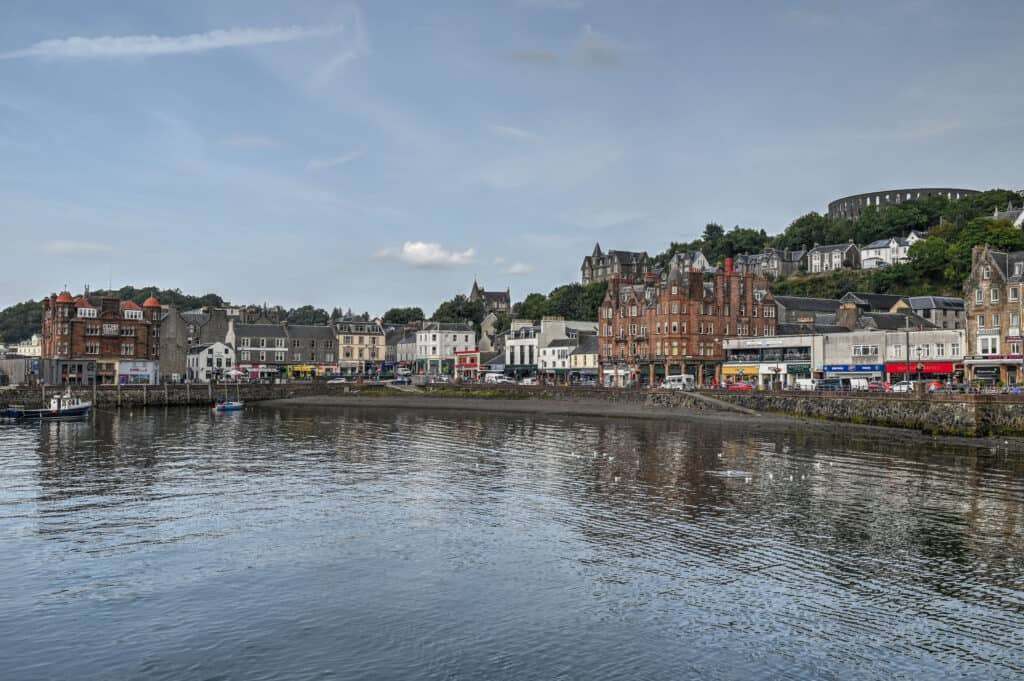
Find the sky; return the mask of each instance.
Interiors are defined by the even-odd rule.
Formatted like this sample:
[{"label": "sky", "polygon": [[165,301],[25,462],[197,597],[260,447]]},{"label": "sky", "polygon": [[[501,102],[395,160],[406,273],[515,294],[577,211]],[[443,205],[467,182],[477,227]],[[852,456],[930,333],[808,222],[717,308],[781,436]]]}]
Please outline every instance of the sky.
[{"label": "sky", "polygon": [[922,0],[812,1],[555,0],[304,2],[185,0],[163,2],[3,0],[0,14],[0,307],[62,289],[155,285],[198,294],[215,291],[233,302],[346,308],[380,314],[391,306],[420,306],[428,313],[478,280],[485,289],[511,289],[513,300],[578,279],[581,261],[597,241],[605,248],[659,252],[671,241],[695,239],[711,221],[779,232],[794,219],[844,195],[897,187],[1021,188],[1024,145],[1024,2]]}]

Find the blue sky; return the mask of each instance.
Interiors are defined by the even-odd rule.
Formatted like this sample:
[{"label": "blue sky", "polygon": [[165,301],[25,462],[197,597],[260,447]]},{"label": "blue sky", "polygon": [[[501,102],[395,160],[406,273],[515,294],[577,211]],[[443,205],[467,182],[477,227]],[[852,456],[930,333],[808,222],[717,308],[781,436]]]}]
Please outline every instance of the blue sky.
[{"label": "blue sky", "polygon": [[235,302],[306,303],[380,313],[390,306],[419,305],[430,313],[440,301],[469,289],[475,275],[486,288],[511,287],[514,299],[577,279],[580,260],[594,245],[659,252],[669,241],[692,239],[709,221],[781,231],[792,219],[843,195],[897,186],[1022,187],[1024,3],[925,0],[746,2],[535,0],[341,3],[335,2],[60,2],[5,0],[0,6],[0,232],[5,256],[0,267],[0,305],[45,295],[61,286],[151,284],[194,292],[216,291]]}]

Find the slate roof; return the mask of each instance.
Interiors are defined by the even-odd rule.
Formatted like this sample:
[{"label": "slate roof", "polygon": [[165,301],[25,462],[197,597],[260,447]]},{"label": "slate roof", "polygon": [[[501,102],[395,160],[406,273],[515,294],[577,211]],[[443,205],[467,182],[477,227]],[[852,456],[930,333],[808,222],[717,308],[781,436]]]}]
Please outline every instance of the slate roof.
[{"label": "slate roof", "polygon": [[840,302],[852,302],[862,307],[867,306],[870,311],[888,311],[896,304],[902,300],[906,300],[904,296],[885,294],[861,292],[849,292],[840,299]]},{"label": "slate roof", "polygon": [[577,344],[576,339],[567,338],[563,339],[556,339],[551,341],[548,345],[548,347],[575,347]]},{"label": "slate roof", "polygon": [[283,326],[279,324],[235,324],[235,332],[236,338],[250,337],[279,338],[287,338],[288,336]]},{"label": "slate roof", "polygon": [[915,296],[908,298],[908,302],[912,310],[916,311],[918,310],[933,309],[953,311],[964,311],[965,305],[963,298],[935,296]]},{"label": "slate roof", "polygon": [[840,300],[789,296],[774,296],[775,302],[781,305],[788,310],[797,310],[819,312],[834,312],[839,308]]},{"label": "slate roof", "polygon": [[287,335],[292,338],[315,339],[325,340],[329,339],[333,340],[336,335],[332,327],[324,325],[299,325],[287,324]]},{"label": "slate roof", "polygon": [[858,321],[858,327],[863,328],[875,328],[879,330],[901,330],[907,328],[907,319],[911,329],[922,328],[926,329],[937,328],[934,324],[915,314],[868,312],[864,312]]},{"label": "slate roof", "polygon": [[845,252],[851,248],[856,248],[856,245],[852,243],[841,243],[843,244],[821,245],[813,247],[808,253],[829,253],[837,251]]},{"label": "slate roof", "polygon": [[472,330],[472,326],[462,323],[434,322],[426,322],[421,330],[424,331],[449,331],[466,332]]},{"label": "slate roof", "polygon": [[599,340],[596,334],[586,334],[580,336],[578,344],[572,354],[582,355],[585,354],[597,354],[598,350]]}]

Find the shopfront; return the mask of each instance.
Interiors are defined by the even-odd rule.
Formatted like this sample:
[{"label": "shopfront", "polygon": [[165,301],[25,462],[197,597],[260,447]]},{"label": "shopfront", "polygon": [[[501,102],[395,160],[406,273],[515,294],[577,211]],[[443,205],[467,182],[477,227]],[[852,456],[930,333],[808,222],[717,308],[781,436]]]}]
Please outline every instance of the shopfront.
[{"label": "shopfront", "polygon": [[120,360],[117,367],[118,381],[119,385],[142,384],[149,384],[151,385],[159,383],[159,363],[155,361],[145,360]]},{"label": "shopfront", "polygon": [[247,380],[254,381],[272,381],[276,379],[279,371],[276,367],[269,366],[262,364],[254,364],[242,363],[235,368],[242,371]]},{"label": "shopfront", "polygon": [[840,378],[844,377],[849,378],[882,379],[885,369],[885,365],[879,364],[859,364],[849,365],[844,364],[840,365],[823,365],[823,371],[826,378]]},{"label": "shopfront", "polygon": [[727,364],[722,366],[721,372],[723,383],[728,383],[758,381],[761,371],[761,365],[756,364],[752,365],[731,365]]},{"label": "shopfront", "polygon": [[1001,384],[1006,385],[1019,385],[1024,383],[1024,373],[1022,373],[1022,362],[1024,358],[1020,355],[985,355],[966,357],[964,361],[964,372],[968,381],[989,385]]},{"label": "shopfront", "polygon": [[891,362],[884,365],[890,382],[896,382],[906,380],[940,380],[946,382],[962,379],[963,372],[962,367],[952,362],[918,362],[913,361],[909,362],[910,373],[908,377],[907,372],[907,362]]}]

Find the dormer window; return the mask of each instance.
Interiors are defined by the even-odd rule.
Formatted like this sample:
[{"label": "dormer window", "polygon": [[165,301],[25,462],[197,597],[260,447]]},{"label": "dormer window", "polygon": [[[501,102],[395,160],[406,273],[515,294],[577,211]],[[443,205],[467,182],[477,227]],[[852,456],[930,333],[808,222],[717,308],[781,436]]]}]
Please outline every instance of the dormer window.
[{"label": "dormer window", "polygon": [[1020,276],[1024,275],[1024,263],[1019,262],[1014,264],[1014,276]]},{"label": "dormer window", "polygon": [[142,320],[143,316],[141,310],[137,310],[125,309],[124,312],[124,319],[129,320]]},{"label": "dormer window", "polygon": [[990,279],[991,275],[991,267],[986,265],[983,269],[983,279]]},{"label": "dormer window", "polygon": [[79,308],[76,315],[80,318],[97,318],[97,312],[95,308]]}]

